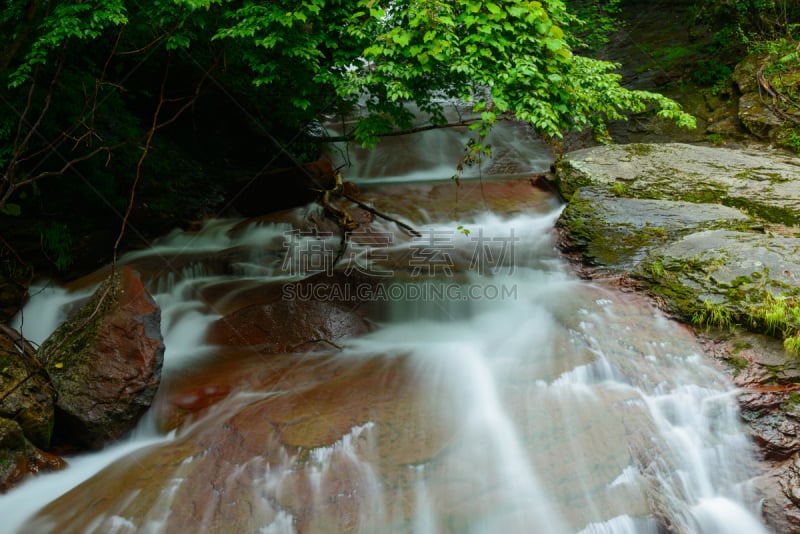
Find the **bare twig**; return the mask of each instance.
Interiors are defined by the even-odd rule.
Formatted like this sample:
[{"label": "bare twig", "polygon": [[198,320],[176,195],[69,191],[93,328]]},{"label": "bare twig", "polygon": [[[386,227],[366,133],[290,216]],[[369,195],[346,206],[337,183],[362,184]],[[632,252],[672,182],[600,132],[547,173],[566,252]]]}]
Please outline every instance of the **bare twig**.
[{"label": "bare twig", "polygon": [[155,110],[150,128],[147,133],[143,150],[136,166],[134,181],[130,190],[129,201],[123,217],[122,224],[117,238],[114,244],[111,269],[111,275],[113,279],[114,272],[118,255],[118,249],[125,232],[126,227],[131,213],[133,209],[135,197],[135,191],[140,180],[142,167],[151,146],[154,135],[159,126],[158,119],[165,101],[165,86],[169,75],[170,63],[170,55],[168,59],[166,66],[160,89],[159,100]]},{"label": "bare twig", "polygon": [[[800,103],[796,102],[773,86],[766,75],[766,62],[756,70],[756,76],[760,99],[763,104],[778,117],[794,124],[800,124],[800,118],[797,114],[787,112],[785,107],[793,107],[800,110]],[[764,93],[770,97],[770,101],[764,97]]]},{"label": "bare twig", "polygon": [[385,214],[374,208],[355,198],[350,195],[345,194],[344,197],[364,209],[377,216],[396,224],[407,231],[411,235],[415,237],[421,237],[422,234],[409,225],[395,218]]},{"label": "bare twig", "polygon": [[1,403],[34,376],[37,374],[41,374],[48,378],[47,382],[55,396],[55,390],[52,390],[47,372],[41,362],[37,357],[36,350],[28,340],[24,338],[22,334],[4,323],[0,323],[0,333],[5,335],[17,346],[24,358],[22,359],[27,371],[24,376],[20,377],[12,384],[0,393],[0,403]]},{"label": "bare twig", "polygon": [[32,359],[36,359],[36,350],[30,342],[18,331],[4,323],[0,323],[0,334],[5,334],[18,348],[25,356]]}]

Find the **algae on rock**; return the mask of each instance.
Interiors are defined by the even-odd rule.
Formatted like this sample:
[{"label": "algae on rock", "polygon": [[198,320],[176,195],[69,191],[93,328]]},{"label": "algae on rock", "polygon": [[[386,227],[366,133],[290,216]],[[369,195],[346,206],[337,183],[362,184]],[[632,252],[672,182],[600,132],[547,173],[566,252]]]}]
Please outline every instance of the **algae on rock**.
[{"label": "algae on rock", "polygon": [[40,353],[59,395],[56,407],[56,433],[62,441],[74,446],[96,448],[130,430],[150,405],[160,382],[164,348],[160,327],[160,310],[134,271],[124,267],[118,271],[112,283],[107,279],[84,304],[77,315],[62,325],[41,346]]},{"label": "algae on rock", "polygon": [[[789,352],[800,352],[800,309],[795,326],[793,300],[800,292],[800,238],[764,232],[765,227],[775,227],[785,234],[792,234],[800,219],[800,162],[778,151],[755,152],[672,143],[661,145],[626,145],[595,147],[570,153],[557,165],[556,183],[568,202],[558,222],[564,250],[581,253],[583,260],[603,272],[628,273],[641,282],[679,318],[702,325],[730,326],[737,325],[785,339]],[[780,328],[770,326],[782,309],[775,302],[785,304],[786,319]]]},{"label": "algae on rock", "polygon": [[566,243],[564,248],[582,254],[585,261],[605,271],[614,272],[630,271],[647,256],[650,251],[694,232],[705,229],[754,227],[754,223],[751,218],[735,209],[719,205],[700,206],[689,202],[618,197],[599,187],[581,187],[574,195],[562,213],[557,225],[565,234]]},{"label": "algae on rock", "polygon": [[[653,145],[613,145],[584,149],[569,153],[556,165],[556,184],[561,195],[568,201],[581,187],[596,186],[610,190],[617,183],[625,183],[624,195],[630,198],[670,200],[707,204],[720,204],[736,208],[772,223],[796,225],[800,222],[800,160],[780,151],[735,150],[726,148],[687,145],[679,142]],[[764,187],[764,180],[768,181],[769,189]]]}]

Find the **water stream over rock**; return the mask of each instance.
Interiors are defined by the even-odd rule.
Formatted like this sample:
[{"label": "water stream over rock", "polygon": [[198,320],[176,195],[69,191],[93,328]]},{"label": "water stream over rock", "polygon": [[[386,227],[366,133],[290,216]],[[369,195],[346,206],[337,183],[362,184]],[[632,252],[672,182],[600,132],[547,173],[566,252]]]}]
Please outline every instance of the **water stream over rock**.
[{"label": "water stream over rock", "polygon": [[[38,533],[217,532],[472,532],[621,534],[662,532],[763,533],[750,480],[754,474],[753,451],[740,422],[734,389],[686,329],[664,317],[641,296],[577,279],[553,248],[552,227],[561,209],[558,200],[522,181],[494,178],[489,181],[465,181],[462,186],[424,182],[364,187],[367,200],[413,225],[422,236],[414,239],[389,222],[375,222],[352,243],[336,268],[325,262],[340,244],[336,235],[293,232],[292,221],[308,221],[309,211],[299,210],[253,224],[228,219],[210,222],[200,233],[177,233],[123,260],[139,270],[160,305],[166,348],[163,382],[154,406],[131,437],[103,451],[71,459],[65,472],[41,476],[0,497],[0,516],[6,531]],[[86,294],[59,290],[34,297],[26,309],[24,331],[42,338],[63,318],[33,311],[58,307]],[[311,269],[332,274],[314,286],[326,291],[306,294],[298,284]],[[522,163],[496,161],[497,168],[532,173],[529,161],[547,160],[541,151]],[[304,252],[300,271],[287,257],[292,250]],[[341,272],[349,269],[361,282],[353,289]]]}]

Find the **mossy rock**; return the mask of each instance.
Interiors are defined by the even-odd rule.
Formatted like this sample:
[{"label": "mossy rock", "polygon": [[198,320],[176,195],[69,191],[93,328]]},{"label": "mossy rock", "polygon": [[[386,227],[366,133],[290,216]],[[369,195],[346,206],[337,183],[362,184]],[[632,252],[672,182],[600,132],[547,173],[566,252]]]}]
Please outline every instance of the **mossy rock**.
[{"label": "mossy rock", "polygon": [[740,326],[784,339],[787,352],[800,352],[800,241],[797,227],[800,222],[800,160],[781,151],[737,150],[670,143],[662,145],[642,144],[595,147],[570,153],[557,165],[556,181],[565,198],[571,199],[558,222],[567,249],[582,253],[583,259],[602,271],[631,272],[678,317],[701,326]]},{"label": "mossy rock", "polygon": [[0,417],[0,492],[4,492],[13,486],[29,474],[44,471],[57,470],[66,466],[65,461],[55,456],[41,451],[28,440],[19,424],[13,420]]},{"label": "mossy rock", "polygon": [[11,338],[0,332],[0,395],[12,389],[14,390],[0,401],[0,416],[15,420],[20,426],[26,437],[39,448],[49,448],[54,422],[54,389],[39,364],[20,354]]},{"label": "mossy rock", "polygon": [[757,93],[748,93],[741,96],[739,100],[739,111],[738,116],[742,123],[749,132],[762,139],[774,139],[783,122],[770,107],[765,104],[763,98]]},{"label": "mossy rock", "polygon": [[585,261],[606,271],[615,272],[629,271],[645,258],[648,252],[698,230],[717,228],[739,228],[752,226],[752,219],[736,209],[718,205],[700,206],[691,202],[644,199],[633,199],[615,196],[617,189],[612,186],[610,191],[597,187],[585,187],[578,190],[572,197],[556,224],[562,229],[567,249],[581,253]]},{"label": "mossy rock", "polygon": [[742,94],[753,92],[758,90],[758,85],[756,73],[766,58],[762,55],[750,55],[738,63],[735,68],[733,73],[732,78],[737,87]]},{"label": "mossy rock", "polygon": [[73,317],[60,326],[39,348],[40,358],[45,364],[58,394],[56,406],[56,439],[70,446],[96,448],[118,438],[131,429],[150,405],[160,382],[164,348],[160,327],[160,311],[136,272],[124,266],[116,275],[112,284],[108,278]]},{"label": "mossy rock", "polygon": [[653,250],[633,271],[633,275],[646,283],[652,292],[664,298],[674,313],[687,321],[694,321],[713,307],[728,318],[731,324],[717,326],[732,326],[737,323],[758,329],[757,319],[749,317],[770,299],[782,295],[793,296],[800,295],[800,239],[725,230],[712,230],[693,233],[675,242]]},{"label": "mossy rock", "polygon": [[568,200],[582,187],[595,186],[608,190],[619,188],[622,196],[630,198],[668,200],[707,204],[720,204],[733,207],[769,222],[797,226],[800,222],[800,159],[781,151],[734,150],[726,148],[689,145],[680,143],[614,145],[589,148],[569,153],[557,164],[555,180],[562,196]]}]

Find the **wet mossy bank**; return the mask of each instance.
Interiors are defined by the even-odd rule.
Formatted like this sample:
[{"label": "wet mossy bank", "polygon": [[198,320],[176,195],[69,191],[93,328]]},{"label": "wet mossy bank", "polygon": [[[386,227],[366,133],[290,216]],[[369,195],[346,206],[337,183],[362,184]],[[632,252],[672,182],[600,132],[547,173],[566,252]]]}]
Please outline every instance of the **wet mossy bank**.
[{"label": "wet mossy bank", "polygon": [[554,181],[567,204],[557,224],[562,250],[574,256],[588,276],[620,276],[634,281],[677,319],[693,325],[707,340],[709,351],[719,357],[742,390],[740,397],[744,416],[771,469],[758,483],[764,488],[764,518],[778,532],[800,532],[800,410],[796,409],[800,384],[800,159],[781,151],[719,148],[676,143],[616,145],[590,148],[569,153],[556,166]]},{"label": "wet mossy bank", "polygon": [[[785,338],[800,327],[800,308],[796,319],[790,310],[800,293],[800,160],[781,152],[735,150],[673,143],[621,145],[589,148],[569,154],[557,164],[556,185],[568,203],[558,223],[566,250],[577,253],[599,272],[630,274],[664,302],[672,314],[686,321],[725,327],[738,323],[751,330]],[[765,324],[758,320],[759,309],[781,303],[789,308],[783,325]],[[720,321],[702,318],[712,306],[730,320]]]}]

